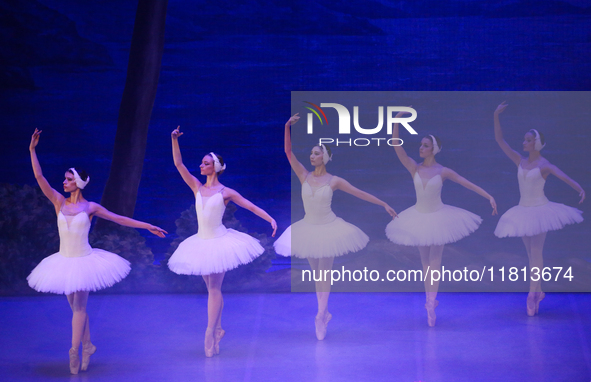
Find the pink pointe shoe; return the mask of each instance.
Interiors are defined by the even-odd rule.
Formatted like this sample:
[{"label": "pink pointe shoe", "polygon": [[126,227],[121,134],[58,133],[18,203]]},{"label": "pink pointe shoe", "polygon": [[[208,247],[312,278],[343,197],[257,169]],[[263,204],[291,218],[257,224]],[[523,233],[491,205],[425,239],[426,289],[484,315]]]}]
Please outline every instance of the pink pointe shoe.
[{"label": "pink pointe shoe", "polygon": [[425,307],[427,311],[428,315],[428,324],[430,327],[434,327],[436,322],[436,318],[435,309],[438,305],[439,302],[436,300],[430,300],[426,302]]},{"label": "pink pointe shoe", "polygon": [[215,355],[219,355],[219,344],[221,340],[224,337],[225,333],[225,329],[224,331],[221,327],[217,327],[215,331],[214,342],[214,351]]},{"label": "pink pointe shoe", "polygon": [[[208,327],[206,330],[205,335],[204,346],[205,356],[209,358],[214,356],[214,329]],[[211,338],[211,346],[208,348],[207,346],[208,338]]]},{"label": "pink pointe shoe", "polygon": [[89,365],[90,357],[92,355],[96,352],[97,349],[95,345],[94,345],[90,342],[86,343],[88,344],[83,344],[82,355],[81,369],[82,371],[86,371],[87,370]]},{"label": "pink pointe shoe", "polygon": [[316,336],[318,340],[324,340],[327,330],[327,326],[328,322],[332,319],[332,315],[331,314],[327,312],[324,316],[324,320],[321,316],[316,316],[315,321]]},{"label": "pink pointe shoe", "polygon": [[74,375],[78,374],[80,367],[80,363],[79,352],[78,348],[71,348],[69,351],[69,358],[70,360],[69,365],[71,374],[75,374]]},{"label": "pink pointe shoe", "polygon": [[533,316],[539,313],[539,304],[545,297],[545,293],[543,292],[535,292],[531,293],[531,291],[528,295],[527,300],[526,311],[528,316]]}]

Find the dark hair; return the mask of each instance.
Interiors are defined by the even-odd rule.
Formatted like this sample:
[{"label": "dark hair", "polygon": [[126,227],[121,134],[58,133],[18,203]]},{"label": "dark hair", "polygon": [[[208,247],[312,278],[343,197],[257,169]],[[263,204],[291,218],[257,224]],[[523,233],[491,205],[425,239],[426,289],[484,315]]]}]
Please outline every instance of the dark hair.
[{"label": "dark hair", "polygon": [[[83,181],[87,181],[88,177],[88,175],[86,171],[85,170],[74,167],[73,167],[76,171],[80,177]],[[66,171],[70,173],[73,175],[75,174],[69,169]]]},{"label": "dark hair", "polygon": [[[218,159],[220,163],[220,164],[223,168],[224,162],[223,157],[220,155],[214,152],[212,152]],[[216,173],[219,177],[225,170],[224,170],[223,169]],[[208,155],[213,158],[211,155],[211,153],[206,154]],[[214,161],[214,170],[215,168],[215,159]]]},{"label": "dark hair", "polygon": [[[437,143],[437,145],[441,150],[442,144],[440,138],[437,136],[433,135]],[[431,135],[428,135],[423,138],[429,139],[434,145],[433,139]]]},{"label": "dark hair", "polygon": [[[545,139],[543,133],[537,131],[539,135],[541,142],[542,145],[546,144],[545,143]],[[536,131],[535,133],[534,129],[532,129],[527,132],[530,132],[534,137],[535,138],[536,136]]]}]

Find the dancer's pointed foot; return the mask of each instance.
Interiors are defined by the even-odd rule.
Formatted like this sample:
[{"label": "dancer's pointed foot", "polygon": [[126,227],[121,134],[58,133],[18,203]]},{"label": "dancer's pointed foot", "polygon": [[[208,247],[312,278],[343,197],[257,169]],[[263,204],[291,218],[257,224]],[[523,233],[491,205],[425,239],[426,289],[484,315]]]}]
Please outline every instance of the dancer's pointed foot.
[{"label": "dancer's pointed foot", "polygon": [[69,365],[71,374],[78,374],[80,367],[79,349],[77,348],[71,348],[69,351],[69,357],[70,361]]},{"label": "dancer's pointed foot", "polygon": [[539,303],[545,298],[545,294],[544,292],[540,292],[536,300],[535,310],[535,314],[538,314],[539,312]]},{"label": "dancer's pointed foot", "polygon": [[89,341],[88,343],[84,344],[83,343],[82,356],[82,360],[80,370],[85,371],[88,369],[90,357],[92,355],[96,352],[97,349],[95,345],[94,345]]},{"label": "dancer's pointed foot", "polygon": [[536,293],[530,292],[527,297],[526,304],[526,311],[527,315],[531,317],[535,315],[536,313]]},{"label": "dancer's pointed foot", "polygon": [[213,357],[214,355],[214,329],[208,327],[206,330],[205,335],[204,346],[205,356],[208,357]]},{"label": "dancer's pointed foot", "polygon": [[225,329],[224,331],[221,327],[217,327],[219,328],[216,328],[215,333],[214,350],[216,355],[220,354],[219,353],[219,344],[221,340],[224,337],[225,333]]},{"label": "dancer's pointed foot", "polygon": [[436,318],[435,309],[437,307],[439,302],[436,300],[428,300],[425,305],[428,315],[428,324],[430,327],[434,327],[436,322]]},{"label": "dancer's pointed foot", "polygon": [[332,319],[332,316],[327,310],[324,315],[317,315],[315,319],[316,335],[317,339],[320,340],[324,340],[327,330],[327,326],[328,322]]}]

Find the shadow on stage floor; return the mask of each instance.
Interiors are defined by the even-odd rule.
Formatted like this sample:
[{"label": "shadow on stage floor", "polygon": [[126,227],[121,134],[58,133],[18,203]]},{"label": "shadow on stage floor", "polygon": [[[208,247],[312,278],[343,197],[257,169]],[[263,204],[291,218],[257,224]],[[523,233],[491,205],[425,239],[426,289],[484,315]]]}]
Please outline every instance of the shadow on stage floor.
[{"label": "shadow on stage floor", "polygon": [[91,359],[89,370],[70,377],[68,366],[71,312],[64,296],[14,297],[1,298],[0,335],[0,374],[5,381],[58,381],[62,380],[101,381],[408,381],[586,381],[591,380],[591,294],[548,294],[541,304],[539,316],[527,317],[525,310],[526,294],[439,294],[437,327],[428,328],[423,293],[378,294],[331,294],[330,310],[333,315],[325,341],[317,341],[314,333],[315,297],[311,294],[226,294],[223,324],[226,334],[221,344],[220,356],[204,358],[203,341],[206,324],[206,295],[91,295],[88,306],[92,337],[98,351]]}]

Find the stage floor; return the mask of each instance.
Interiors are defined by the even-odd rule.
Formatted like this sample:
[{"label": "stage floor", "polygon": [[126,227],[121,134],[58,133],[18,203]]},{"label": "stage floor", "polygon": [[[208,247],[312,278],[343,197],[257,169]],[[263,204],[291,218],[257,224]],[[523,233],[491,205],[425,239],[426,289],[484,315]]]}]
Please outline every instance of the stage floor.
[{"label": "stage floor", "polygon": [[589,381],[591,377],[591,294],[548,294],[541,304],[539,316],[527,317],[525,310],[526,294],[439,294],[437,327],[428,328],[423,293],[381,294],[342,294],[332,293],[329,306],[333,315],[325,341],[317,341],[314,333],[315,296],[311,294],[226,294],[222,325],[227,333],[222,342],[220,355],[210,359],[204,356],[203,339],[206,326],[206,295],[90,295],[88,308],[93,342],[98,348],[87,371],[75,376],[69,375],[68,358],[71,312],[64,296],[1,297],[0,334],[0,373],[3,381],[143,381],[424,381]]}]

